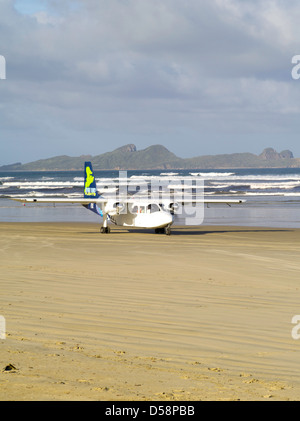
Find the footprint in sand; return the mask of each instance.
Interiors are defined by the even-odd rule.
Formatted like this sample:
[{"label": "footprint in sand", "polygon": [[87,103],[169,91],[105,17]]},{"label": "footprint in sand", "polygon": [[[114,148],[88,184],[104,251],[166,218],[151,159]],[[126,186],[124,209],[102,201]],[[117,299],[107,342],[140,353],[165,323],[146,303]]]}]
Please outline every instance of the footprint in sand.
[{"label": "footprint in sand", "polygon": [[262,383],[257,379],[253,378],[253,379],[245,381],[243,382],[247,384],[258,383]]},{"label": "footprint in sand", "polygon": [[209,372],[210,371],[219,372],[225,371],[224,370],[217,367],[213,367],[213,368],[208,367]]},{"label": "footprint in sand", "polygon": [[251,377],[252,375],[253,374],[245,373],[240,373],[240,377]]},{"label": "footprint in sand", "polygon": [[94,387],[93,390],[96,391],[105,391],[106,392],[110,390],[110,388],[108,387]]}]

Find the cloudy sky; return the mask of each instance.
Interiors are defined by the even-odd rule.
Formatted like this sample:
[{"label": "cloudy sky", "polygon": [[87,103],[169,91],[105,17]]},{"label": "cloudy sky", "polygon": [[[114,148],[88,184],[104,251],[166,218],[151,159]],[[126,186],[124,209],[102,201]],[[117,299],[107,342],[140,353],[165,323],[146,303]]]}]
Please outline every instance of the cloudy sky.
[{"label": "cloudy sky", "polygon": [[289,149],[300,158],[300,81],[292,78],[292,57],[300,52],[300,4],[298,0],[100,0],[0,0],[0,54],[6,58],[6,79],[0,80],[0,165],[19,161],[23,163],[64,154],[72,156],[87,154],[96,155],[133,142],[139,150],[154,144],[162,144],[180,157],[188,157],[207,154],[242,152],[260,153],[265,147],[273,147],[279,151]]}]

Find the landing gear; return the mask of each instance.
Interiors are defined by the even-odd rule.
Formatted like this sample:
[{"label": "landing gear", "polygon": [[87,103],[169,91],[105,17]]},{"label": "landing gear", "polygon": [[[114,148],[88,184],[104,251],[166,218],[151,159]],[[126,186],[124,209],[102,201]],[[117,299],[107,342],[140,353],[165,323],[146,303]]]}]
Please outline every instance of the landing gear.
[{"label": "landing gear", "polygon": [[165,227],[164,231],[167,236],[168,234],[168,237],[171,233],[171,228],[172,227],[168,226],[166,227]]},{"label": "landing gear", "polygon": [[100,231],[100,233],[110,233],[110,227],[108,227],[107,218],[107,214],[104,214],[103,217],[103,226],[101,226]]},{"label": "landing gear", "polygon": [[110,227],[106,226],[108,227],[101,226],[100,231],[100,233],[110,233]]},{"label": "landing gear", "polygon": [[156,228],[155,231],[156,234],[163,234],[170,235],[171,233],[171,227],[169,226],[162,228]]}]

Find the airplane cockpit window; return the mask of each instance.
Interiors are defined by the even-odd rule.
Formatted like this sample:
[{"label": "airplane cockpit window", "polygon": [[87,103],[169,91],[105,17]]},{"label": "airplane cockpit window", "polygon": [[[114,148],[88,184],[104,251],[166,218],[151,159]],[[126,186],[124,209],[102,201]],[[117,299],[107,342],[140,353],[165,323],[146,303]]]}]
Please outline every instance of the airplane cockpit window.
[{"label": "airplane cockpit window", "polygon": [[158,204],[152,203],[153,204],[143,205],[136,205],[132,206],[131,211],[129,211],[133,214],[142,214],[146,213],[147,214],[152,213],[159,212],[161,209]]},{"label": "airplane cockpit window", "polygon": [[156,204],[150,204],[148,207],[149,210],[150,208],[150,213],[159,212],[160,210],[158,205]]}]

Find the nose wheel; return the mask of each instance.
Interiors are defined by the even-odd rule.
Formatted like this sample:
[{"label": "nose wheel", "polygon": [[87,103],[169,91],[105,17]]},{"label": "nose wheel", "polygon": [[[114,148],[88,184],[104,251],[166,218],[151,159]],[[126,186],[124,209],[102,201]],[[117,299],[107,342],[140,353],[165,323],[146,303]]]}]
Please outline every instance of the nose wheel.
[{"label": "nose wheel", "polygon": [[168,226],[164,228],[164,233],[169,236],[170,234],[171,236],[171,228],[172,227]]},{"label": "nose wheel", "polygon": [[155,231],[156,234],[163,234],[170,235],[171,233],[171,228],[168,224],[168,226],[164,228],[156,228]]}]

